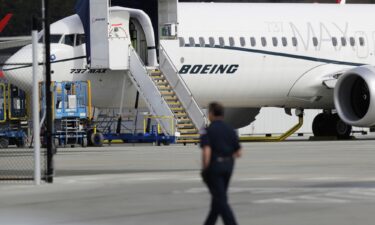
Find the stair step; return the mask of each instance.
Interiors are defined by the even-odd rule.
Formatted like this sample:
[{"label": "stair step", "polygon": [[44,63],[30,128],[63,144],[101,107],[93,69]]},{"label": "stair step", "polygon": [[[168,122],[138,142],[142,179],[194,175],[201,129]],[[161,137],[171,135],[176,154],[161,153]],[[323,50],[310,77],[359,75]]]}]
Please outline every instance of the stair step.
[{"label": "stair step", "polygon": [[172,91],[172,88],[169,86],[157,86],[158,89],[162,91]]},{"label": "stair step", "polygon": [[190,122],[191,123],[187,123],[177,124],[178,129],[179,128],[195,128],[195,127],[191,122],[190,120],[186,120]]},{"label": "stair step", "polygon": [[168,103],[167,101],[167,105],[168,104],[170,108],[182,108],[182,105],[179,103],[178,102],[174,103]]},{"label": "stair step", "polygon": [[177,143],[184,144],[189,144],[187,143],[191,144],[194,144],[199,143],[199,139],[181,139],[181,140],[179,139],[175,142]]},{"label": "stair step", "polygon": [[187,117],[187,113],[185,112],[178,112],[174,114],[176,115],[174,116],[181,117]]},{"label": "stair step", "polygon": [[167,101],[167,104],[172,106],[176,106],[176,105],[180,106],[181,104],[181,102],[177,101]]},{"label": "stair step", "polygon": [[181,107],[176,107],[178,108],[171,108],[171,111],[180,112],[185,110],[185,109]]},{"label": "stair step", "polygon": [[166,78],[164,76],[156,75],[150,75],[153,80],[163,80]]},{"label": "stair step", "polygon": [[158,70],[150,70],[148,71],[150,75],[160,75],[158,76],[162,75],[162,72]]},{"label": "stair step", "polygon": [[165,81],[166,80],[165,77],[161,76],[152,76],[151,78],[155,81]]},{"label": "stair step", "polygon": [[161,80],[159,81],[155,81],[155,84],[159,86],[160,85],[165,85],[165,86],[169,84],[166,80]]},{"label": "stair step", "polygon": [[184,119],[180,118],[182,119],[177,119],[177,124],[178,122],[180,126],[181,125],[184,123],[191,123],[191,119],[187,118],[182,118]]},{"label": "stair step", "polygon": [[182,134],[197,134],[197,130],[194,128],[192,129],[179,129],[179,132]]},{"label": "stair step", "polygon": [[174,101],[172,100],[176,101],[179,99],[175,96],[167,96],[163,98],[167,101]]},{"label": "stair step", "polygon": [[162,91],[160,92],[162,96],[175,96],[175,93],[172,91]]},{"label": "stair step", "polygon": [[188,139],[199,138],[200,136],[200,135],[196,133],[194,134],[181,134],[179,138],[178,136],[178,139]]}]

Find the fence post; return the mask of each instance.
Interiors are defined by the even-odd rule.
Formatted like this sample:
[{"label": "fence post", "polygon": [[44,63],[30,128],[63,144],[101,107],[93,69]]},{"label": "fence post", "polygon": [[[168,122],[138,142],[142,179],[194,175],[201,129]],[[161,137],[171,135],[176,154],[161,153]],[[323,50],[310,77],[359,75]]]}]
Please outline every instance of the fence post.
[{"label": "fence post", "polygon": [[46,134],[45,134],[47,150],[47,158],[46,179],[47,183],[53,183],[54,170],[54,166],[53,157],[55,151],[53,144],[53,132],[52,109],[52,101],[51,78],[51,63],[50,54],[51,56],[50,47],[50,31],[49,0],[43,0],[44,4],[43,3],[44,9],[44,23],[45,45],[45,83],[46,105]]},{"label": "fence post", "polygon": [[32,97],[33,111],[33,119],[34,153],[34,181],[36,185],[40,185],[41,179],[41,161],[40,156],[41,158],[40,147],[40,137],[39,114],[39,102],[38,79],[38,62],[39,64],[38,55],[38,41],[37,20],[35,15],[32,20],[32,41],[33,63],[33,86],[32,93],[33,99]]}]

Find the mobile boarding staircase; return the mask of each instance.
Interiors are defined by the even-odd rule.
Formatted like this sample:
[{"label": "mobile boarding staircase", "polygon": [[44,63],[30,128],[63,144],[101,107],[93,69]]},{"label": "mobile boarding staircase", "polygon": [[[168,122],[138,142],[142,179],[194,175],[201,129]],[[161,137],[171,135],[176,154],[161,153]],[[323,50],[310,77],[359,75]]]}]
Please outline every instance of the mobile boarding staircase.
[{"label": "mobile boarding staircase", "polygon": [[176,142],[185,144],[190,143],[197,143],[199,140],[199,130],[205,126],[207,122],[206,117],[198,105],[194,97],[165,51],[163,47],[160,47],[159,58],[159,68],[154,67],[150,68],[146,67],[134,49],[130,46],[130,78],[144,99],[152,115],[167,118],[174,118],[174,120],[167,120],[159,119],[159,123],[163,132],[165,135],[176,136]]}]

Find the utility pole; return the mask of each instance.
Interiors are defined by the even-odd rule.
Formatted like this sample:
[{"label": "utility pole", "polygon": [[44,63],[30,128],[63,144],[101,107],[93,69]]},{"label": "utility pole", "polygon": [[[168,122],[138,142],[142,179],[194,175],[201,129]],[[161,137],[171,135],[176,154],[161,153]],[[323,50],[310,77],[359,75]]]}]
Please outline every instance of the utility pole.
[{"label": "utility pole", "polygon": [[55,152],[53,144],[53,130],[52,111],[52,107],[51,72],[51,65],[50,54],[51,56],[50,47],[50,17],[49,0],[43,0],[43,11],[45,43],[45,78],[46,110],[46,130],[45,137],[47,149],[47,155],[46,178],[46,183],[53,183],[54,171],[54,167],[53,156]]}]

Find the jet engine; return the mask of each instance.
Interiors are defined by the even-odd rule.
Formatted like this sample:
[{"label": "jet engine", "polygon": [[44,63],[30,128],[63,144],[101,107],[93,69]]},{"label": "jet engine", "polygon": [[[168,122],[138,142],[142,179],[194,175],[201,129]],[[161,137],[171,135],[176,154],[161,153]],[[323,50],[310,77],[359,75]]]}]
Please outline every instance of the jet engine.
[{"label": "jet engine", "polygon": [[369,66],[361,66],[350,70],[340,76],[336,84],[334,92],[334,101],[336,109],[341,119],[346,123],[353,126],[364,127],[375,126],[375,67]]},{"label": "jet engine", "polygon": [[259,114],[260,110],[260,108],[226,108],[225,111],[224,121],[229,124],[235,129],[237,129],[248,126],[250,124],[254,121],[255,121],[255,117]]}]

